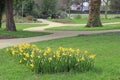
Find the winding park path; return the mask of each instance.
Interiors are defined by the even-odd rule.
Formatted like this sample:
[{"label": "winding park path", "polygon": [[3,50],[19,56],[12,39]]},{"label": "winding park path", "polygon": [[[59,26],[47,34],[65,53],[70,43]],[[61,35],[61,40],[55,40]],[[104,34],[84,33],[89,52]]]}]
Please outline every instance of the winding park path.
[{"label": "winding park path", "polygon": [[[1,39],[0,42],[0,49],[11,46],[18,44],[24,43],[28,43],[41,41],[55,39],[67,37],[70,37],[80,35],[87,35],[100,33],[115,32],[120,32],[120,29],[114,30],[108,30],[94,31],[49,31],[44,29],[49,28],[55,27],[66,26],[77,26],[86,25],[84,24],[65,24],[53,22],[42,19],[39,19],[40,22],[41,20],[43,24],[50,24],[48,26],[38,27],[28,28],[23,30],[31,31],[42,32],[48,32],[53,33],[53,34],[41,36],[34,37],[24,38],[9,39]],[[116,22],[114,23],[104,23],[104,25],[109,24],[116,24],[120,23],[120,22]]]}]

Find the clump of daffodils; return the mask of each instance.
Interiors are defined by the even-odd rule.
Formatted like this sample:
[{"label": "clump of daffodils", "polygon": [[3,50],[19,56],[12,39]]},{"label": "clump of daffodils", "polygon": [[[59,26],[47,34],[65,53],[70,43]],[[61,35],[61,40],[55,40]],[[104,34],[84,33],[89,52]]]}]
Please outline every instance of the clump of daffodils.
[{"label": "clump of daffodils", "polygon": [[87,71],[93,68],[94,67],[94,63],[95,55],[91,54],[89,54],[87,50],[83,51],[79,51],[81,50],[79,49],[68,48],[60,47],[56,50],[55,51],[53,50],[49,47],[45,48],[46,49],[41,49],[36,46],[36,45],[29,44],[25,43],[27,44],[22,44],[9,48],[6,49],[7,51],[11,53],[12,57],[13,56],[18,58],[16,58],[20,64],[26,64],[29,68],[38,73],[49,73],[64,72],[68,72],[72,70],[81,71],[81,72],[83,71]]}]

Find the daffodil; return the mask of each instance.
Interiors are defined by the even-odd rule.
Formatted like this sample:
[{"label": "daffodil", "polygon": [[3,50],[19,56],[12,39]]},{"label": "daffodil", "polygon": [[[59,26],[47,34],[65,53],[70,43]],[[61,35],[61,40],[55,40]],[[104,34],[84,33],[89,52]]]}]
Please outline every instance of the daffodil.
[{"label": "daffodil", "polygon": [[34,52],[33,50],[30,56],[33,58],[35,53]]},{"label": "daffodil", "polygon": [[46,56],[47,54],[45,51],[43,55]]},{"label": "daffodil", "polygon": [[29,67],[34,68],[34,64],[33,63],[29,65],[31,66]]},{"label": "daffodil", "polygon": [[55,54],[58,55],[61,53],[58,51],[57,50]]},{"label": "daffodil", "polygon": [[18,54],[22,56],[24,54],[20,53]]},{"label": "daffodil", "polygon": [[13,49],[12,53],[13,57],[15,55],[15,51]]},{"label": "daffodil", "polygon": [[7,53],[9,50],[9,48],[6,48]]},{"label": "daffodil", "polygon": [[20,60],[19,63],[22,63],[22,60]]},{"label": "daffodil", "polygon": [[96,55],[90,55],[89,57],[90,59],[94,59]]},{"label": "daffodil", "polygon": [[77,59],[77,62],[80,62],[80,59]]},{"label": "daffodil", "polygon": [[39,50],[39,53],[43,52],[41,51],[43,50]]},{"label": "daffodil", "polygon": [[40,59],[40,56],[37,56],[38,59]]},{"label": "daffodil", "polygon": [[62,54],[65,56],[68,54],[64,53]]},{"label": "daffodil", "polygon": [[29,57],[29,53],[27,53],[24,55],[28,58]]},{"label": "daffodil", "polygon": [[22,54],[23,52],[22,48],[19,48],[19,50]]},{"label": "daffodil", "polygon": [[51,52],[51,48],[49,46],[47,49],[47,53],[50,53]]},{"label": "daffodil", "polygon": [[27,58],[23,58],[24,61],[27,61]]},{"label": "daffodil", "polygon": [[82,55],[82,58],[79,59],[82,61],[86,60],[85,59]]},{"label": "daffodil", "polygon": [[89,52],[86,50],[85,49],[84,54],[87,54]]},{"label": "daffodil", "polygon": [[33,63],[35,61],[33,59],[29,61]]},{"label": "daffodil", "polygon": [[77,48],[76,53],[80,53],[80,49],[78,49]]},{"label": "daffodil", "polygon": [[75,50],[72,48],[70,48],[69,51],[73,53]]},{"label": "daffodil", "polygon": [[30,55],[33,59],[34,55],[33,54]]},{"label": "daffodil", "polygon": [[51,57],[47,59],[50,61],[52,61],[52,57]]}]

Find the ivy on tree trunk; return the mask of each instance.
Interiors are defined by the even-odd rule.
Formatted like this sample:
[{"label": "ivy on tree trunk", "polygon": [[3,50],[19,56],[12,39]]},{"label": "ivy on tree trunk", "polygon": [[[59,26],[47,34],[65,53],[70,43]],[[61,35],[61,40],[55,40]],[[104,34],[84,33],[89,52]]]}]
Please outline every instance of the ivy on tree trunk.
[{"label": "ivy on tree trunk", "polygon": [[16,31],[16,28],[13,16],[13,0],[6,0],[5,4],[6,2],[5,6],[6,4],[6,19],[7,17],[6,24],[6,30],[9,31]]},{"label": "ivy on tree trunk", "polygon": [[102,25],[100,18],[100,10],[101,0],[90,0],[89,3],[89,17],[88,22],[86,26],[87,27],[101,27]]}]

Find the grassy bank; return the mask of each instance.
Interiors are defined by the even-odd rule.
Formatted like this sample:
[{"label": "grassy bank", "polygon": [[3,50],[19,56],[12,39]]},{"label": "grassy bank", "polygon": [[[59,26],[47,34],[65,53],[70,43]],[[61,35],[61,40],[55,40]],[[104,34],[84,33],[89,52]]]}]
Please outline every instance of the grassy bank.
[{"label": "grassy bank", "polygon": [[119,43],[120,37],[120,33],[113,33],[109,34],[95,35],[83,36],[79,36],[67,38],[51,40],[34,43],[35,44],[41,49],[49,46],[55,49],[59,46],[68,47],[80,48],[82,50],[87,50],[91,53],[96,54],[95,67],[95,69],[94,70],[82,73],[76,72],[71,72],[67,73],[63,72],[64,73],[48,74],[34,74],[34,72],[30,71],[30,69],[25,66],[27,65],[20,65],[20,64],[16,62],[16,60],[7,53],[6,53],[4,49],[2,50],[0,50],[0,64],[1,62],[0,71],[0,80],[119,80],[120,76],[120,66],[119,62],[120,58],[119,59],[120,53],[120,41]]}]

